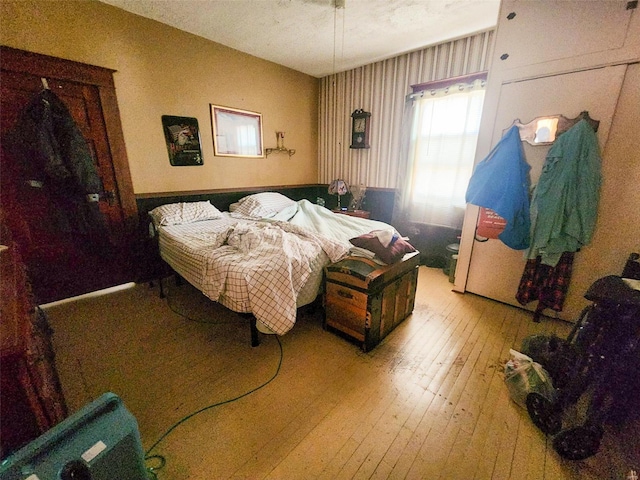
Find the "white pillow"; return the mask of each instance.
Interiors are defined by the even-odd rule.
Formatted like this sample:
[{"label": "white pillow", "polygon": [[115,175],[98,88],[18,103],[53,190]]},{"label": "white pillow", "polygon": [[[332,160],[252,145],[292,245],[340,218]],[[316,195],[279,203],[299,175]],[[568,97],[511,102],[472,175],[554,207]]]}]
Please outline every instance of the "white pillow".
[{"label": "white pillow", "polygon": [[219,210],[208,201],[203,201],[199,202],[183,202],[164,205],[155,208],[149,212],[156,225],[162,225],[166,226],[183,224],[206,220],[221,218],[223,215]]},{"label": "white pillow", "polygon": [[286,208],[296,205],[295,201],[277,192],[264,192],[244,197],[238,201],[238,205],[233,211],[234,214],[263,218],[272,216]]}]

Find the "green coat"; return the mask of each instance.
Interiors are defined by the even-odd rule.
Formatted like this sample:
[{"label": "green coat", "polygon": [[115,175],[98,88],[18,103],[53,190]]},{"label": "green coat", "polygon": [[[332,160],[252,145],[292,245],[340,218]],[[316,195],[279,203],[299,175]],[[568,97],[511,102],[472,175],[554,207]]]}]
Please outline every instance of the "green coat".
[{"label": "green coat", "polygon": [[597,218],[597,209],[601,179],[601,159],[596,134],[587,121],[582,120],[559,137],[549,151],[531,202],[531,242],[526,254],[529,259],[541,256],[541,263],[555,267],[563,252],[574,252],[590,242]]}]

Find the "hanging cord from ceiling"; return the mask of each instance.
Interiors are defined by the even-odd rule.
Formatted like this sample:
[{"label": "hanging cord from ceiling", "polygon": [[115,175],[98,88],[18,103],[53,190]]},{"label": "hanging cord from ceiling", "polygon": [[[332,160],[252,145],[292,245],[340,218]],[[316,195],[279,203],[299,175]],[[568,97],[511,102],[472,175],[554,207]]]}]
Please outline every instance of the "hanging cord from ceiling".
[{"label": "hanging cord from ceiling", "polygon": [[[334,12],[333,33],[333,42],[332,65],[332,73],[335,77],[336,70],[336,48],[337,26],[337,8],[334,8]],[[335,78],[333,80],[335,87]]]},{"label": "hanging cord from ceiling", "polygon": [[[332,74],[335,76],[336,72],[337,43],[338,29],[337,25],[338,9],[344,9],[345,7],[346,0],[334,0],[333,4],[334,6],[333,45],[332,68]],[[344,13],[342,19],[341,49],[341,64],[344,57],[344,46],[345,26]],[[335,77],[333,81],[335,87]]]}]

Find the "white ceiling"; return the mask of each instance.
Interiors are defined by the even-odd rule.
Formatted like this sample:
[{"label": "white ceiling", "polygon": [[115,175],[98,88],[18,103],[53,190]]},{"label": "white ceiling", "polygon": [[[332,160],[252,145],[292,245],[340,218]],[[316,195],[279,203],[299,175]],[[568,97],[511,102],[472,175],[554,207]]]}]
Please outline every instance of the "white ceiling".
[{"label": "white ceiling", "polygon": [[106,3],[177,28],[244,52],[319,78],[333,73],[351,69],[448,40],[495,27],[500,0],[338,0],[345,4],[344,8],[334,8],[334,0],[100,0]]}]

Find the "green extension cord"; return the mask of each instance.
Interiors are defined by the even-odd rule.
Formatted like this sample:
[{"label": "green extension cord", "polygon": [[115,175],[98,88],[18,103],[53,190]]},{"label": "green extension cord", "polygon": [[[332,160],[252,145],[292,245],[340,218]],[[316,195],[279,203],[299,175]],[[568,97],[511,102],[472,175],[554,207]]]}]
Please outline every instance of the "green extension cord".
[{"label": "green extension cord", "polygon": [[[238,323],[238,320],[233,320],[213,322],[210,321],[193,318],[179,311],[172,303],[170,295],[170,291],[169,289],[166,295],[167,300],[167,304],[172,312],[190,321],[198,323],[202,323],[214,325],[218,325]],[[162,278],[158,281],[162,282]]]},{"label": "green extension cord", "polygon": [[[247,396],[261,389],[269,384],[278,376],[283,360],[283,348],[279,337],[275,335],[277,341],[279,346],[280,354],[278,365],[276,370],[272,377],[264,383],[236,397],[224,401],[209,405],[187,415],[171,426],[145,453],[145,462],[156,461],[157,465],[151,466],[147,466],[148,478],[152,480],[157,480],[158,477],[156,472],[162,469],[166,463],[164,456],[158,454],[150,455],[150,452],[154,450],[159,443],[163,440],[174,430],[179,426],[197,415],[213,408],[234,402]],[[193,319],[174,310],[170,306],[171,310],[189,320]]]}]

